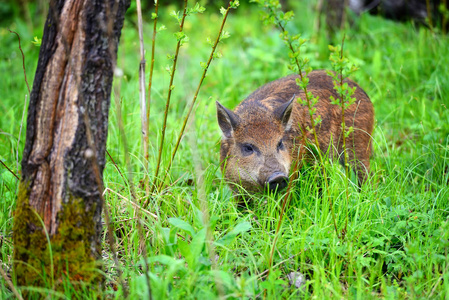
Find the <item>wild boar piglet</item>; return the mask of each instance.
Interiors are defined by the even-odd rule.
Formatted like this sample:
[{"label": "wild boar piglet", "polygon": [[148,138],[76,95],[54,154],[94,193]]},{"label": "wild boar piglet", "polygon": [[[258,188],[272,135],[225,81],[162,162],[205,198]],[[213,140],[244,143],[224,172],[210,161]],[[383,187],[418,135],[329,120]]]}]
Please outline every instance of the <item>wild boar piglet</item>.
[{"label": "wild boar piglet", "polygon": [[[217,116],[222,135],[220,154],[221,166],[225,178],[235,192],[239,186],[250,192],[279,191],[288,186],[289,174],[293,162],[298,159],[316,160],[309,143],[316,144],[312,132],[308,129],[312,128],[307,106],[298,103],[298,98],[305,100],[305,94],[296,83],[297,75],[292,75],[266,84],[251,94],[232,111],[217,103]],[[374,120],[374,111],[372,103],[366,93],[353,80],[345,79],[350,88],[356,87],[353,97],[357,100],[345,110],[345,128],[353,127],[353,130],[346,139],[346,145],[350,165],[357,175],[360,187],[369,175],[372,146],[371,138]],[[322,120],[316,128],[317,137],[320,151],[332,159],[344,163],[342,132],[342,110],[340,106],[330,102],[331,95],[336,99],[341,97],[336,93],[331,77],[324,71],[314,71],[308,74],[309,82],[308,91],[319,98],[316,108],[315,116],[320,115]]]}]

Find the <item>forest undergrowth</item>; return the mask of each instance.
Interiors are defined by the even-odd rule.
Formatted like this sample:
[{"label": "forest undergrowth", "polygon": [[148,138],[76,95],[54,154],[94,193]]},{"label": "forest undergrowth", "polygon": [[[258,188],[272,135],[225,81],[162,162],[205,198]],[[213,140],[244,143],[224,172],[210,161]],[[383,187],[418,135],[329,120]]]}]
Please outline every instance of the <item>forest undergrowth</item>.
[{"label": "forest undergrowth", "polygon": [[[219,162],[220,130],[217,123],[215,100],[232,109],[260,85],[292,73],[288,49],[275,25],[264,25],[260,18],[261,9],[255,4],[241,3],[240,7],[230,12],[214,57],[208,69],[175,156],[171,159],[185,117],[193,100],[221,22],[224,12],[209,6],[186,17],[183,35],[175,34],[179,29],[180,7],[160,6],[148,129],[148,165],[143,152],[139,102],[139,44],[136,9],[133,4],[127,16],[122,34],[111,102],[107,148],[109,153],[104,173],[105,197],[113,227],[120,266],[114,264],[105,233],[103,249],[105,288],[99,297],[120,298],[126,288],[131,299],[148,295],[142,247],[146,247],[151,290],[154,299],[175,298],[265,298],[270,299],[299,298],[385,298],[389,299],[444,298],[449,294],[449,114],[448,37],[410,23],[397,23],[365,14],[355,19],[352,25],[336,34],[334,45],[340,45],[344,38],[344,56],[359,69],[350,76],[366,91],[374,105],[375,113],[371,175],[367,183],[359,191],[354,174],[324,158],[322,164],[303,166],[295,182],[279,230],[276,230],[281,215],[283,195],[244,195],[245,205],[240,205],[222,178]],[[43,21],[32,28],[19,19],[0,28],[0,97],[0,159],[5,166],[0,167],[0,266],[14,279],[12,267],[12,228],[20,168],[26,125],[23,116],[28,97],[17,36],[7,31],[6,26],[20,34],[28,83],[32,83],[38,57]],[[332,69],[328,39],[324,29],[313,33],[316,16],[311,3],[304,1],[292,6],[295,15],[285,28],[292,35],[300,33],[305,40],[300,56],[309,58],[308,65],[314,69]],[[68,281],[64,292],[51,292],[53,298],[91,298],[96,292]],[[153,24],[150,11],[143,15],[143,29],[147,61],[146,82],[148,82]],[[168,89],[172,90],[158,180],[154,180]],[[4,279],[0,277],[0,300],[15,297]],[[170,84],[174,51],[180,38],[183,42],[179,50],[176,71]],[[154,181],[159,183],[149,196],[145,183]],[[117,283],[117,266],[122,270],[125,286]],[[138,221],[143,223],[143,236],[139,236]],[[34,293],[51,293],[49,288]],[[140,206],[140,217],[135,213]]]}]

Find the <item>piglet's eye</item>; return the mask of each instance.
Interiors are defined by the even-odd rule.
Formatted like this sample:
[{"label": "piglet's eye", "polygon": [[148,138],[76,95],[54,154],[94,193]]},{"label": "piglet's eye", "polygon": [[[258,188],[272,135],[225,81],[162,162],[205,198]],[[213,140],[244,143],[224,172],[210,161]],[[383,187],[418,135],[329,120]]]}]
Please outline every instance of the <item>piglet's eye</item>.
[{"label": "piglet's eye", "polygon": [[284,144],[282,140],[280,140],[277,146],[277,150],[280,151],[280,150],[284,150],[285,148]]},{"label": "piglet's eye", "polygon": [[254,151],[254,147],[250,144],[243,144],[241,147],[242,154],[246,156],[249,155],[251,155]]}]

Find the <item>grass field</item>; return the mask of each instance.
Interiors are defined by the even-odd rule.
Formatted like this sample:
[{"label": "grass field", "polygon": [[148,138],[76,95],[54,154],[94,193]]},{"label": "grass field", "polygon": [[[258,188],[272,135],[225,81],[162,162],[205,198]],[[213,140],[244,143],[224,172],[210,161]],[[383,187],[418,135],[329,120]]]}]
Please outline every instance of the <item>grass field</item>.
[{"label": "grass field", "polygon": [[[222,56],[212,62],[168,179],[170,187],[154,194],[144,215],[145,237],[139,237],[134,202],[145,202],[145,192],[138,183],[147,175],[153,177],[166,97],[170,78],[166,68],[175,49],[177,24],[169,15],[175,6],[161,7],[160,21],[167,29],[158,33],[150,122],[151,147],[149,169],[145,169],[140,132],[139,90],[138,86],[139,46],[135,12],[131,8],[123,30],[117,64],[124,76],[115,78],[109,121],[108,150],[117,165],[108,158],[104,174],[107,204],[113,221],[121,269],[132,299],[145,298],[148,288],[145,278],[140,240],[144,240],[147,249],[153,299],[257,298],[278,299],[296,298],[403,299],[447,299],[449,294],[449,99],[449,39],[424,28],[416,28],[410,23],[396,23],[364,14],[345,32],[345,55],[361,69],[351,76],[369,95],[375,107],[374,154],[371,160],[372,176],[360,193],[350,181],[348,199],[345,192],[346,175],[343,168],[337,164],[325,164],[326,174],[330,177],[328,191],[321,191],[322,168],[312,166],[302,172],[282,222],[275,248],[271,272],[266,276],[281,210],[282,197],[264,196],[248,197],[246,208],[239,207],[230,190],[222,179],[218,156],[221,133],[216,120],[215,100],[232,109],[261,84],[290,74],[288,52],[275,27],[262,25],[257,5],[244,3],[229,16],[225,29],[231,34],[218,48]],[[167,165],[189,103],[192,99],[202,73],[200,63],[207,60],[211,49],[205,38],[217,35],[221,14],[209,7],[203,14],[188,17],[185,28],[190,41],[181,48],[168,120],[162,168]],[[21,121],[27,93],[17,37],[0,27],[0,159],[18,175],[26,124]],[[294,5],[296,17],[287,29],[293,34],[301,33],[308,41],[303,52],[314,69],[330,69],[328,43],[325,32],[312,32],[316,16],[309,2]],[[1,268],[11,270],[13,249],[11,235],[18,182],[10,172],[0,167],[0,224]],[[26,73],[31,87],[40,48],[31,43],[34,37],[42,37],[42,22],[31,29],[22,21],[18,20],[7,26],[20,34],[25,55]],[[103,252],[107,285],[100,297],[123,298],[123,286],[117,283],[117,270],[105,238]],[[52,294],[54,298],[90,298],[94,292],[67,283],[66,292]],[[144,26],[147,62],[150,58],[152,26],[150,15],[144,15]],[[288,275],[297,271],[305,276],[305,283],[301,289],[289,285]],[[4,280],[0,277],[0,299],[14,298]],[[120,106],[125,137],[121,136],[114,98]],[[138,199],[132,199],[131,190],[136,190]],[[129,153],[131,163],[126,164],[125,153]],[[341,42],[342,32],[335,39]]]}]

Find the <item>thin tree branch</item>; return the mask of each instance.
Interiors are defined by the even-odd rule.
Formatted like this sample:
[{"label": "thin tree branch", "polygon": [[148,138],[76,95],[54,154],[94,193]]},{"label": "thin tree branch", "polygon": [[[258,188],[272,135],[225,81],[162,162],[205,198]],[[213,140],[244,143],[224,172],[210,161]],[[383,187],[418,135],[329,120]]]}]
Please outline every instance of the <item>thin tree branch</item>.
[{"label": "thin tree branch", "polygon": [[125,184],[129,184],[124,176],[117,165],[115,161],[110,154],[106,148],[106,152],[109,157],[114,165],[116,169],[117,170],[124,181]]},{"label": "thin tree branch", "polygon": [[[140,49],[139,79],[140,108],[141,122],[142,143],[146,167],[148,168],[149,147],[148,132],[149,124],[147,116],[147,109],[145,82],[145,66],[146,66],[144,45],[143,34],[143,27],[141,7],[141,0],[136,0],[137,7],[138,25],[138,29]],[[143,181],[146,182],[146,180]]]},{"label": "thin tree branch", "polygon": [[31,94],[30,89],[27,78],[25,66],[25,57],[23,51],[21,47],[21,41],[20,37],[18,33],[9,29],[7,30],[11,33],[13,33],[17,36],[19,45],[19,49],[21,53],[22,57],[22,65],[24,74],[24,78],[27,86],[28,92],[30,94]]},{"label": "thin tree branch", "polygon": [[[161,161],[164,143],[168,112],[170,103],[171,95],[173,89],[173,85],[174,75],[176,70],[176,66],[178,58],[179,50],[181,46],[182,42],[182,38],[179,38],[176,48],[175,57],[174,55],[173,63],[168,91],[168,97],[167,95],[166,105],[164,113],[164,117],[158,154],[156,169],[150,194],[152,194],[156,187],[158,179],[157,179],[159,172]],[[184,9],[183,14],[180,25],[179,34],[183,32],[184,23],[187,13],[187,0],[184,0]]]},{"label": "thin tree branch", "polygon": [[231,1],[230,1],[227,8],[222,21],[218,34],[214,43],[208,60],[204,68],[202,76],[198,85],[192,101],[190,104],[188,112],[184,119],[183,124],[176,143],[171,156],[168,167],[165,171],[165,174],[161,182],[160,188],[162,187],[171,167],[178,149],[186,127],[189,118],[198,96],[200,89],[205,78],[209,67],[213,59],[215,51],[219,43],[228,14],[231,8]]},{"label": "thin tree branch", "polygon": [[12,174],[19,180],[21,179],[7,166],[4,162],[0,160],[0,163]]},{"label": "thin tree branch", "polygon": [[[147,99],[147,106],[146,117],[148,121],[147,127],[146,129],[148,134],[149,131],[149,124],[151,104],[151,96],[153,76],[154,65],[155,59],[154,60],[155,52],[156,39],[157,29],[158,13],[159,1],[155,0],[155,4],[154,21],[153,26],[152,45],[151,56],[149,76],[148,88]],[[145,180],[146,192],[146,196],[149,197],[150,192],[149,177],[148,175],[148,180]],[[149,173],[149,153],[147,152],[145,158],[144,156],[145,161],[147,174]],[[149,145],[147,145],[147,149],[149,149]],[[147,142],[148,144],[148,139]]]}]

